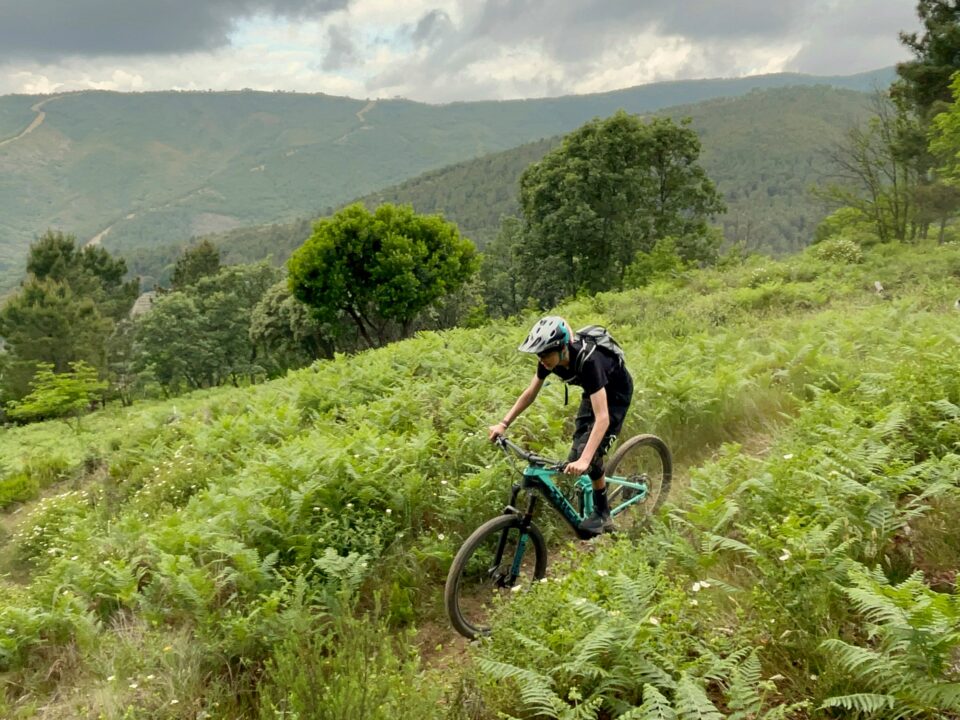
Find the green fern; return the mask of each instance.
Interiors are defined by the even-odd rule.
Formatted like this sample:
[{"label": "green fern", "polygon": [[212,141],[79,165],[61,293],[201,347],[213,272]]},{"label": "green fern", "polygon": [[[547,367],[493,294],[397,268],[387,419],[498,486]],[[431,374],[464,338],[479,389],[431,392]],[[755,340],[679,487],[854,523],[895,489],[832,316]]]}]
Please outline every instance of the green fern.
[{"label": "green fern", "polygon": [[723,716],[707,696],[703,688],[684,673],[678,682],[674,702],[678,720],[723,720]]},{"label": "green fern", "polygon": [[643,704],[618,716],[617,720],[676,720],[677,715],[668,699],[653,685],[648,684],[643,686]]},{"label": "green fern", "polygon": [[880,712],[893,710],[896,705],[896,699],[893,695],[870,693],[855,693],[841,696],[836,696],[829,698],[820,705],[821,709],[832,708],[840,708],[852,712],[857,712],[863,714],[875,714]]},{"label": "green fern", "polygon": [[732,720],[751,720],[757,716],[762,704],[762,700],[759,690],[761,679],[761,666],[759,658],[754,650],[741,665],[733,670],[730,687],[726,691],[728,709],[732,711],[728,718]]}]

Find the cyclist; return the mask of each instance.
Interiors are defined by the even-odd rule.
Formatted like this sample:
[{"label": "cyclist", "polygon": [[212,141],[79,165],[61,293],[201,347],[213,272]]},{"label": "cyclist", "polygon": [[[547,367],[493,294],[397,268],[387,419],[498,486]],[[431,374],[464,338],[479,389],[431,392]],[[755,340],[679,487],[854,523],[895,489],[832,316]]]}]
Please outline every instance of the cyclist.
[{"label": "cyclist", "polygon": [[597,534],[614,529],[607,502],[605,477],[602,460],[620,431],[632,398],[633,388],[632,378],[621,360],[593,343],[575,338],[567,322],[559,316],[547,316],[538,321],[517,350],[537,355],[539,361],[533,378],[501,422],[488,428],[489,440],[494,441],[535,400],[546,378],[552,373],[568,383],[582,387],[583,395],[576,418],[572,446],[564,472],[576,476],[588,473],[592,481],[594,512],[580,523],[580,529]]}]

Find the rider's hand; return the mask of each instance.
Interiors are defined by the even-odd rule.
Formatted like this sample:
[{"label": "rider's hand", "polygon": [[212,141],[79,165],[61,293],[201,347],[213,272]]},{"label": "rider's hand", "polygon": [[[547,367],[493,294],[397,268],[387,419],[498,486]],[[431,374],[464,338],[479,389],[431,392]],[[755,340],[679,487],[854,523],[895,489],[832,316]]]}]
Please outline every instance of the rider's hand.
[{"label": "rider's hand", "polygon": [[488,439],[492,442],[496,440],[496,438],[502,436],[505,431],[507,427],[506,424],[501,421],[495,425],[488,427]]},{"label": "rider's hand", "polygon": [[579,476],[585,474],[590,465],[589,461],[581,457],[581,458],[575,461],[567,463],[562,471],[566,474]]}]

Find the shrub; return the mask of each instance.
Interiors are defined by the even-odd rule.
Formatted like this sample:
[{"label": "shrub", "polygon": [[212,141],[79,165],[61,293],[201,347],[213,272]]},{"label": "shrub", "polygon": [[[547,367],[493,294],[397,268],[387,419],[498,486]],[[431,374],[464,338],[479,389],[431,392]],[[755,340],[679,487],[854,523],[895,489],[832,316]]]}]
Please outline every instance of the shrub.
[{"label": "shrub", "polygon": [[834,263],[855,264],[863,261],[863,253],[861,247],[853,240],[845,236],[839,236],[828,239],[812,248],[813,255],[818,259]]}]

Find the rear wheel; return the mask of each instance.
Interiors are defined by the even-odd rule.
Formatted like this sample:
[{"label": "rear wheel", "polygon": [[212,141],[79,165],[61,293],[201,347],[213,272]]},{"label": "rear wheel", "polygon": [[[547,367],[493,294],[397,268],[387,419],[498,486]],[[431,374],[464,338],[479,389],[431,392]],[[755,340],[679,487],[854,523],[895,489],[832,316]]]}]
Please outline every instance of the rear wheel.
[{"label": "rear wheel", "polygon": [[507,513],[489,520],[474,531],[461,547],[453,561],[447,578],[444,595],[447,612],[454,627],[460,633],[471,640],[490,633],[490,616],[496,604],[514,592],[529,588],[533,582],[544,577],[546,572],[547,552],[545,540],[537,527],[531,524],[522,536],[525,540],[516,575],[513,570],[521,540],[522,516]]},{"label": "rear wheel", "polygon": [[[658,511],[669,495],[672,477],[672,456],[665,442],[657,436],[646,434],[632,437],[621,445],[606,466],[605,473],[608,478],[608,504],[619,520],[630,514],[636,518],[648,516]],[[634,484],[644,484],[647,489],[644,499],[623,508],[622,513],[616,513],[616,508],[636,497],[638,491],[609,478],[618,478]]]}]

